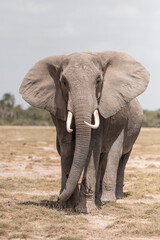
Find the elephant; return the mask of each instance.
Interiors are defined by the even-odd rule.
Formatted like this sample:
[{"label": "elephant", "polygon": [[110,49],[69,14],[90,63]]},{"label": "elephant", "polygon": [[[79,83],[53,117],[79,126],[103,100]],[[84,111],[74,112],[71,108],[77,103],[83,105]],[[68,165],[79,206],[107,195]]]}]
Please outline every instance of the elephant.
[{"label": "elephant", "polygon": [[147,87],[149,80],[149,73],[142,65],[129,55],[121,52],[111,51],[91,53],[91,52],[74,53],[70,55],[66,55],[52,56],[41,60],[34,65],[29,71],[25,77],[20,87],[20,93],[25,101],[35,107],[49,111],[56,127],[57,137],[57,150],[61,157],[61,170],[62,176],[60,193],[58,198],[58,202],[67,207],[73,207],[79,212],[89,212],[101,205],[110,202],[114,202],[118,198],[124,197],[123,189],[124,183],[124,175],[125,167],[133,147],[142,125],[143,117],[143,111],[136,97],[142,93]]}]

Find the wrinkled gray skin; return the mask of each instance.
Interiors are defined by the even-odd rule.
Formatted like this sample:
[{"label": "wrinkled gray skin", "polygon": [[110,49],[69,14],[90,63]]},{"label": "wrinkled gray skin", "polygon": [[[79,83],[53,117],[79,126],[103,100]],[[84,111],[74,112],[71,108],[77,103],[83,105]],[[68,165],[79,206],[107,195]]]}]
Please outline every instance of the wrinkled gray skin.
[{"label": "wrinkled gray skin", "polygon": [[[142,124],[143,114],[141,107],[135,97],[142,93],[146,89],[149,79],[149,74],[145,68],[131,57],[123,53],[115,52],[104,52],[100,53],[79,53],[66,56],[57,56],[44,59],[38,62],[27,74],[20,88],[20,92],[25,100],[33,106],[46,109],[51,113],[52,118],[57,130],[57,149],[61,157],[62,179],[62,183],[59,198],[59,202],[67,204],[66,206],[76,207],[77,211],[84,212],[88,212],[95,208],[95,203],[100,204],[115,200],[123,197],[124,173],[125,167],[135,141],[139,133]],[[100,118],[100,126],[96,129],[92,129],[83,122],[94,123],[93,114],[96,109],[98,109]],[[73,113],[73,118],[71,126],[74,132],[68,133],[66,129],[66,120],[68,111]],[[79,193],[78,186],[78,182],[84,169],[83,176]]]}]

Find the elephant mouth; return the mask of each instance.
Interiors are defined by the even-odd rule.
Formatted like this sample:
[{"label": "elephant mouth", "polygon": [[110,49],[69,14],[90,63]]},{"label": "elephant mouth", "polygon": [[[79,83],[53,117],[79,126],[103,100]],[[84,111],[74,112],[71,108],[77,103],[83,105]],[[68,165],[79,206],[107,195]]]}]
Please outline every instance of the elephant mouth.
[{"label": "elephant mouth", "polygon": [[[87,126],[93,129],[97,129],[98,128],[100,124],[100,120],[98,110],[96,109],[93,114],[94,118],[94,124],[91,124],[85,121],[84,122]],[[73,130],[72,128],[71,130],[71,126],[73,115],[73,113],[69,111],[68,112],[67,120],[66,122],[66,126],[67,132],[71,133]]]}]

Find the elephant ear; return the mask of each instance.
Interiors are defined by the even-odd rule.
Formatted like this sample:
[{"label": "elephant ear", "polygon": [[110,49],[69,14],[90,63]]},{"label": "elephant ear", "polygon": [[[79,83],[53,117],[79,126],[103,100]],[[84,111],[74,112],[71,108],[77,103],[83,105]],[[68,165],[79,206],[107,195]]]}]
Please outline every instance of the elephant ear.
[{"label": "elephant ear", "polygon": [[38,108],[45,109],[58,118],[62,120],[66,120],[66,104],[63,98],[62,93],[60,86],[59,79],[60,70],[60,66],[65,57],[65,56],[61,55],[63,56],[55,56],[46,58],[36,63],[29,71],[25,77],[20,87],[20,94],[22,94],[23,99],[33,106]]},{"label": "elephant ear", "polygon": [[101,114],[104,118],[108,118],[116,113],[129,102],[134,98],[143,92],[146,88],[148,84],[149,80],[149,74],[147,70],[138,62],[128,55],[124,53],[116,52],[104,52],[102,53],[97,53],[98,57],[99,57],[101,62],[104,69],[104,79],[102,93],[100,102],[99,106],[99,110]]}]

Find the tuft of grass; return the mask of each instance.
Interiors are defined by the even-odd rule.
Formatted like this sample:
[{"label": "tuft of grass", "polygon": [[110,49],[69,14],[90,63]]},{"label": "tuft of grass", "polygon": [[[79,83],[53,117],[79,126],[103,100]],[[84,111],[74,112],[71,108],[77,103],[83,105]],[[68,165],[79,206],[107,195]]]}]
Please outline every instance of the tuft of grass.
[{"label": "tuft of grass", "polygon": [[6,231],[7,230],[4,230],[0,229],[0,236],[7,236],[8,235]]},{"label": "tuft of grass", "polygon": [[2,221],[0,221],[0,229],[8,229],[10,227],[9,224],[9,223]]},{"label": "tuft of grass", "polygon": [[117,216],[115,221],[111,224],[106,227],[106,229],[118,232],[118,234],[125,236],[160,236],[160,205],[156,203],[156,204],[151,205],[140,203],[136,203],[138,204],[134,204],[134,206],[130,204],[126,205],[109,204],[108,208],[106,207],[103,212],[104,215],[110,215]]},{"label": "tuft of grass", "polygon": [[11,234],[11,235],[8,239],[8,240],[15,239],[29,239],[30,237],[28,234],[20,233],[16,234]]}]

